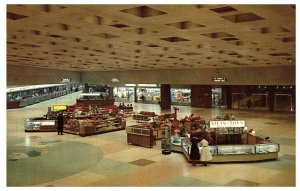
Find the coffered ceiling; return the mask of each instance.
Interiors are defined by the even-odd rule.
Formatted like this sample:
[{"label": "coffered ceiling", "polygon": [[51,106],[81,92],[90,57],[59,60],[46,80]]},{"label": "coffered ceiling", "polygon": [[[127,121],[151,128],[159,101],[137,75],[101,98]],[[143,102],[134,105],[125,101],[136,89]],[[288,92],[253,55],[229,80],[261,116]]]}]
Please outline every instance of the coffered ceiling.
[{"label": "coffered ceiling", "polygon": [[27,5],[7,5],[7,64],[35,67],[79,71],[101,71],[134,70],[180,69],[251,67],[295,66],[295,5],[127,5]]}]

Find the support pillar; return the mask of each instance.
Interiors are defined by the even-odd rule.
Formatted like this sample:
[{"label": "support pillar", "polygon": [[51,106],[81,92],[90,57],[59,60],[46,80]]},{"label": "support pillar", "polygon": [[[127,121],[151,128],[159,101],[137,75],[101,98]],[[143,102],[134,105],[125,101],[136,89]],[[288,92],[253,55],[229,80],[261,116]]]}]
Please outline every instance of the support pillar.
[{"label": "support pillar", "polygon": [[191,88],[191,106],[194,107],[211,108],[212,106],[212,86],[210,85],[192,85]]},{"label": "support pillar", "polygon": [[226,103],[227,109],[232,109],[232,86],[231,85],[227,85],[226,88],[226,100],[227,98]]},{"label": "support pillar", "polygon": [[134,87],[134,102],[137,103],[137,87]]},{"label": "support pillar", "polygon": [[268,104],[269,110],[270,112],[274,112],[275,110],[275,86],[269,86],[267,87],[268,89],[268,97],[269,95],[268,100]]},{"label": "support pillar", "polygon": [[170,85],[168,84],[161,84],[160,90],[161,92],[161,99],[160,103],[161,109],[170,109],[171,107],[171,96]]}]

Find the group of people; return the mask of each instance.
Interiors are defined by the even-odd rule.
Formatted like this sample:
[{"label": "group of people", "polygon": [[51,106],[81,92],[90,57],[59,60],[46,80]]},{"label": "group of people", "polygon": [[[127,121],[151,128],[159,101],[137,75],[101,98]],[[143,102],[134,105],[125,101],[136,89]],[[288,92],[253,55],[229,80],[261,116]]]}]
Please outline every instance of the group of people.
[{"label": "group of people", "polygon": [[224,118],[224,120],[235,120],[235,116],[232,114],[228,115],[230,114],[227,113]]},{"label": "group of people", "polygon": [[119,109],[123,109],[121,110],[126,109],[133,109],[133,108],[132,104],[129,104],[125,105],[124,103],[120,103],[119,105]]},{"label": "group of people", "polygon": [[[204,134],[202,133],[195,133],[195,128],[196,127],[192,127],[192,130],[194,130],[194,132],[191,133],[190,140],[192,144],[191,146],[190,159],[193,166],[197,166],[196,165],[199,160],[202,162],[203,162],[204,166],[207,166],[207,162],[211,160],[212,160],[212,155],[208,147],[208,141],[204,138]],[[199,149],[198,144],[201,148],[201,152]]]}]

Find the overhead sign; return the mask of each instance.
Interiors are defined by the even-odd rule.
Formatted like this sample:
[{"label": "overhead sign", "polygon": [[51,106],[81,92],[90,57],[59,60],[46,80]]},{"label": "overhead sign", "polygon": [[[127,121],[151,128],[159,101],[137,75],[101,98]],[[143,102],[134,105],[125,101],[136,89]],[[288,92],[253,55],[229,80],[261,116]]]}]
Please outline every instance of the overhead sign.
[{"label": "overhead sign", "polygon": [[210,121],[210,128],[228,128],[241,127],[245,127],[245,121],[235,120],[226,120],[222,121]]},{"label": "overhead sign", "polygon": [[67,105],[53,105],[53,109],[54,111],[67,110]]},{"label": "overhead sign", "polygon": [[64,83],[71,82],[71,79],[63,78],[62,80],[61,78],[61,83]]},{"label": "overhead sign", "polygon": [[213,82],[226,82],[227,80],[227,78],[223,77],[213,77],[212,80],[213,78]]},{"label": "overhead sign", "polygon": [[116,83],[121,81],[117,78],[113,78],[112,77],[111,82]]}]

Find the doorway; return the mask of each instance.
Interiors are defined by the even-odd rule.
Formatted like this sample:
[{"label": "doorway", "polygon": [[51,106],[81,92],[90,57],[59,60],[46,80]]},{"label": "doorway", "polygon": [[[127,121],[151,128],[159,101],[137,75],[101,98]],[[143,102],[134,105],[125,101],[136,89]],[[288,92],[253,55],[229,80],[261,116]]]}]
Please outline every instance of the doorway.
[{"label": "doorway", "polygon": [[212,88],[212,108],[218,108],[222,106],[222,88]]}]

